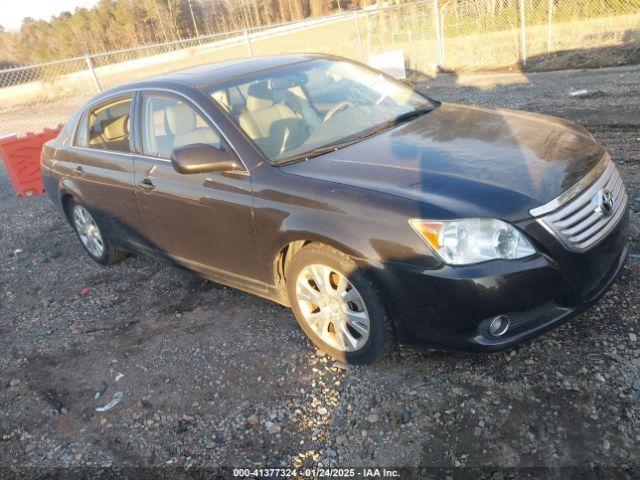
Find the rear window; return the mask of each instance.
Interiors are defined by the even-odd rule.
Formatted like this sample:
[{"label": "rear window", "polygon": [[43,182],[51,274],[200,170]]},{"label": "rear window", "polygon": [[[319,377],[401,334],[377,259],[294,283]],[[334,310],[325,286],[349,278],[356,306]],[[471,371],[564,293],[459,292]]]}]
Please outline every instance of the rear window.
[{"label": "rear window", "polygon": [[76,145],[88,147],[94,149],[123,152],[130,152],[130,122],[131,98],[124,98],[99,107],[89,112],[81,121],[76,140]]}]

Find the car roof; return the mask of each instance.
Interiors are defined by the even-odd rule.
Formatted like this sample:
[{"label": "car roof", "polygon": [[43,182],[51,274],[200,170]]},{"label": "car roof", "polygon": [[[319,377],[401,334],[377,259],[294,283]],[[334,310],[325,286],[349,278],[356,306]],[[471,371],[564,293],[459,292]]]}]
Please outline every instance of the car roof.
[{"label": "car roof", "polygon": [[119,86],[104,92],[100,97],[117,93],[118,91],[162,86],[163,84],[170,86],[181,85],[191,87],[195,87],[220,83],[263,70],[270,69],[320,58],[333,58],[329,55],[319,54],[288,54],[282,55],[246,58],[233,60],[221,61],[175,71]]}]

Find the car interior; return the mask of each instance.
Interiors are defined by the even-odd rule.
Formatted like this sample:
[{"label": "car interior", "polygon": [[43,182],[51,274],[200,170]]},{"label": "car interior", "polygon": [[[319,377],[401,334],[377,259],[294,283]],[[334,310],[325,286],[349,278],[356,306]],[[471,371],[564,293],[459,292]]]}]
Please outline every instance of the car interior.
[{"label": "car interior", "polygon": [[239,124],[249,137],[265,150],[279,152],[301,145],[308,136],[308,132],[305,128],[305,124],[300,114],[295,112],[285,101],[276,102],[274,92],[269,86],[267,81],[260,81],[249,86],[246,99],[246,110],[239,115],[238,120]]},{"label": "car interior", "polygon": [[143,150],[145,154],[167,158],[171,157],[171,153],[175,148],[198,143],[206,143],[220,149],[220,137],[192,107],[179,100],[167,97],[146,96],[144,100],[143,107]]},{"label": "car interior", "polygon": [[[271,162],[294,158],[316,149],[329,147],[343,139],[353,137],[399,115],[424,104],[426,99],[405,86],[390,82],[381,75],[344,62],[311,62],[296,69],[285,69],[211,87],[208,93],[227,112],[246,135]],[[144,94],[142,98],[142,150],[147,155],[170,158],[174,149],[192,144],[205,143],[220,149],[221,141],[219,136],[190,103],[162,94]],[[98,108],[90,114],[88,147],[114,151],[129,151],[130,110],[131,98]]]},{"label": "car interior", "polygon": [[228,114],[270,161],[279,161],[286,158],[293,158],[315,149],[324,147],[364,131],[428,102],[425,98],[403,85],[389,81],[382,74],[370,71],[346,62],[335,62],[321,60],[286,68],[259,73],[251,77],[209,87],[208,93]]},{"label": "car interior", "polygon": [[325,113],[317,109],[309,100],[302,86],[306,79],[285,77],[259,81],[214,91],[211,95],[234,119],[255,144],[268,155],[276,157],[303,144],[315,126],[321,124]]},{"label": "car interior", "polygon": [[125,100],[94,111],[91,115],[89,125],[89,147],[99,149],[127,152],[130,150],[129,142],[130,120],[129,114],[131,104],[131,100]]}]

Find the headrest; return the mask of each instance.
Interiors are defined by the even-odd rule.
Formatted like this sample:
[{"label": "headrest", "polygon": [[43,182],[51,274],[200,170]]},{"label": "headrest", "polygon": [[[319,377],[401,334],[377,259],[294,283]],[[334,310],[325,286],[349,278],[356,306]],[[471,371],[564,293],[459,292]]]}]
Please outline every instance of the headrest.
[{"label": "headrest", "polygon": [[128,135],[129,131],[129,115],[125,115],[112,121],[107,121],[103,128],[103,134],[106,139],[114,139],[121,138]]},{"label": "headrest", "polygon": [[173,135],[178,135],[195,130],[196,128],[196,115],[193,109],[184,103],[180,103],[173,106],[166,108],[165,112],[167,124]]},{"label": "headrest", "polygon": [[266,81],[261,81],[251,85],[248,90],[246,104],[248,112],[251,112],[263,109],[272,106],[274,103],[272,90],[270,90]]}]

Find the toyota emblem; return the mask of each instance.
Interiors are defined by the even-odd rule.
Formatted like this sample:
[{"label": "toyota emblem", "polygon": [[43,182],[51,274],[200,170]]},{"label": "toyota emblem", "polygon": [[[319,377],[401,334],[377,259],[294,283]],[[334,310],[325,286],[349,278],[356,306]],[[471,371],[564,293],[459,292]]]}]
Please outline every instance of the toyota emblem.
[{"label": "toyota emblem", "polygon": [[598,192],[598,205],[600,210],[603,215],[608,216],[613,214],[615,207],[615,200],[612,194],[609,190],[603,189]]}]

